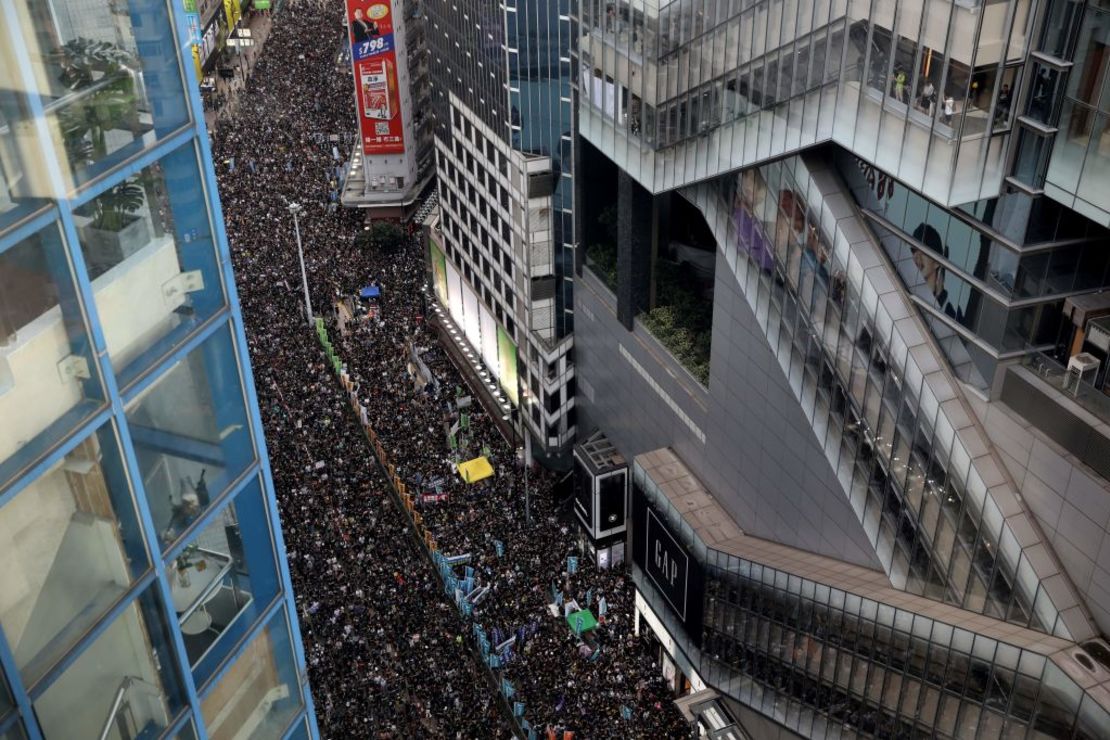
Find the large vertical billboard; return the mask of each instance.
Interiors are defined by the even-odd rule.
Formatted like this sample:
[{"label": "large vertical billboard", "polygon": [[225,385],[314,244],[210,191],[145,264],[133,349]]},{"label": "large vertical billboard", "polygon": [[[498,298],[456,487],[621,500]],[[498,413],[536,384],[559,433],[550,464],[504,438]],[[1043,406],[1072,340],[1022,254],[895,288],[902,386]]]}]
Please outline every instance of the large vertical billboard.
[{"label": "large vertical billboard", "polygon": [[396,49],[390,0],[346,0],[346,4],[354,82],[356,90],[356,106],[364,155],[404,153],[403,124],[398,83]]},{"label": "large vertical billboard", "polygon": [[433,235],[434,231],[429,230],[429,242],[432,268],[435,291],[440,303],[446,307],[449,305],[449,301],[447,269],[445,254]]}]

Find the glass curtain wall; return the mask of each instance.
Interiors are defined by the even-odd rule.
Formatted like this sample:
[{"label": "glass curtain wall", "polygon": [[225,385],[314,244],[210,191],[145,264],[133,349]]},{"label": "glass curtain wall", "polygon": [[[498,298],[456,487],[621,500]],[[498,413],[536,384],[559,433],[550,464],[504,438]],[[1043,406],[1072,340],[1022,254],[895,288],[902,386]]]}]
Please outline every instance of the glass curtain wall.
[{"label": "glass curtain wall", "polygon": [[[1072,55],[1074,65],[1068,74],[1057,132],[1046,179],[1050,193],[1055,198],[1060,191],[1076,198],[1076,208],[1088,213],[1102,223],[1110,223],[1110,8],[1103,3],[1088,3],[1083,10]],[[1059,27],[1063,35],[1071,18],[1071,6],[1061,8],[1049,30]],[[1049,100],[1059,82],[1050,78],[1044,81],[1045,99]]]},{"label": "glass curtain wall", "polygon": [[879,324],[878,314],[854,281],[817,216],[821,207],[808,202],[819,195],[793,174],[798,160],[788,160],[718,181],[717,204],[731,204],[728,245],[735,245],[738,276],[753,304],[759,321],[854,508],[896,587],[1050,633],[1057,629],[1057,610],[1033,576],[1029,561],[1012,548],[1000,549],[1002,518],[986,498],[984,485],[932,394],[923,387],[920,371],[908,372],[908,348],[889,324]]},{"label": "glass curtain wall", "polygon": [[1027,47],[1031,0],[1002,0],[968,3],[939,0],[711,0],[707,3],[684,0],[658,4],[633,0],[587,0],[581,4],[580,79],[584,134],[630,173],[659,192],[825,140],[834,140],[873,162],[881,161],[901,179],[943,203],[970,202],[997,192],[1003,177],[1004,156]]},{"label": "glass curtain wall", "polygon": [[[0,11],[0,255],[0,553],[7,565],[0,579],[0,632],[7,671],[0,670],[0,738],[195,738],[194,724],[206,714],[200,700],[228,667],[268,661],[276,667],[267,691],[238,694],[233,712],[241,728],[266,737],[281,737],[274,727],[309,722],[303,658],[285,607],[291,603],[288,576],[275,532],[276,506],[264,462],[240,319],[230,302],[228,252],[215,215],[215,182],[189,92],[197,86],[178,54],[177,5],[161,0],[11,0]],[[273,635],[244,661],[238,654],[259,631]]]},{"label": "glass curtain wall", "polygon": [[693,644],[651,582],[634,566],[635,583],[699,675],[710,685],[807,736],[837,735],[841,728],[873,737],[1078,738],[1090,740],[1103,736],[1110,714],[1045,655],[919,614],[708,547],[696,535],[652,479],[638,465],[633,468],[634,482],[685,548],[706,568],[702,643]]}]

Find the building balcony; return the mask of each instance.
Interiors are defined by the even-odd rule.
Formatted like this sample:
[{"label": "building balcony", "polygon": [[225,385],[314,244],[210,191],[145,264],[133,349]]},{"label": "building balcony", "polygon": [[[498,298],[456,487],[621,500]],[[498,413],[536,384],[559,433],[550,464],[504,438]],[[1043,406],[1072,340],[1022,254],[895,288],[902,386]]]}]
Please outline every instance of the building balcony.
[{"label": "building balcony", "polygon": [[1110,479],[1110,397],[1055,360],[1042,353],[1033,353],[1023,358],[1022,363],[1009,368],[1003,383],[1001,400],[1020,414],[1042,432],[1104,478]]}]

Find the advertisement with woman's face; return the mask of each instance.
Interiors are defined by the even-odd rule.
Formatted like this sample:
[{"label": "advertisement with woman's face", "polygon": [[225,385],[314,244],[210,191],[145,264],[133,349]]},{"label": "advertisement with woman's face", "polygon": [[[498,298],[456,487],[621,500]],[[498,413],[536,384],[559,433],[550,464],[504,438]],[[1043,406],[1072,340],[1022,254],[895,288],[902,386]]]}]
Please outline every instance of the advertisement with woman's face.
[{"label": "advertisement with woman's face", "polygon": [[748,254],[751,261],[765,272],[770,272],[774,266],[774,258],[766,235],[758,216],[764,209],[767,188],[757,170],[753,168],[743,172],[738,176],[732,203],[734,225],[736,230],[737,250]]},{"label": "advertisement with woman's face", "polygon": [[[952,294],[947,283],[950,281],[943,263],[927,251],[916,247],[911,247],[912,260],[935,302],[936,307],[951,317],[960,319],[966,311],[967,295],[960,300],[960,286],[963,282],[958,278],[950,278],[954,282]],[[947,257],[948,251],[938,231],[932,226],[926,223],[921,223],[914,229],[913,238],[925,245],[934,253]]]}]

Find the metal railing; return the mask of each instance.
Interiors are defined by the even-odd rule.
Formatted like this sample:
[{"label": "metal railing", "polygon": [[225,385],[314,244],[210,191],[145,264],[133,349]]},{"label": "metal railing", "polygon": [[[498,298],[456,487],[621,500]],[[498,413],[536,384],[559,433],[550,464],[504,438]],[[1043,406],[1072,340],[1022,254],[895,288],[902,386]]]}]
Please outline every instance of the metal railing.
[{"label": "metal railing", "polygon": [[1067,367],[1043,352],[1033,352],[1023,357],[1022,364],[1028,368],[1046,385],[1050,386],[1061,396],[1078,404],[1104,422],[1110,423],[1110,396],[1084,380],[1077,374],[1068,371]]},{"label": "metal railing", "polygon": [[[125,710],[130,710],[131,704],[127,697],[130,690],[134,687],[142,688],[153,694],[161,704],[162,698],[162,692],[160,688],[141,677],[128,675],[122,680],[116,692],[110,709],[99,734],[99,740],[108,740],[121,712]],[[134,716],[132,716],[132,723],[137,726]]]}]

